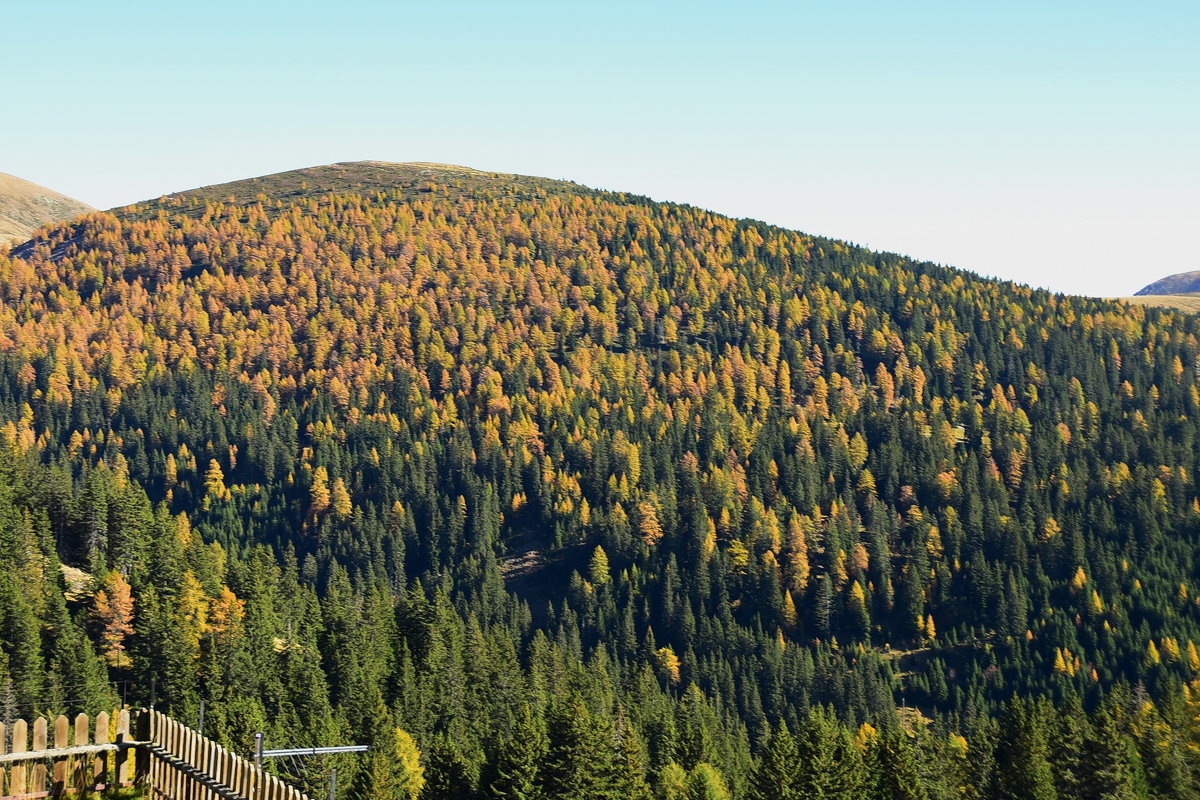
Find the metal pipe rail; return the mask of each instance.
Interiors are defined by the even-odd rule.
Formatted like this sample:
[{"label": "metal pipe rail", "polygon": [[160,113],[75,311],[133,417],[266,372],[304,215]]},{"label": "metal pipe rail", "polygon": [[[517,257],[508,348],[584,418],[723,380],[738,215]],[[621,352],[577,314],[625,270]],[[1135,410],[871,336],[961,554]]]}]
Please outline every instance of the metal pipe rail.
[{"label": "metal pipe rail", "polygon": [[335,746],[265,750],[258,754],[261,758],[296,756],[306,756],[330,754],[365,752],[369,750],[369,745],[345,745],[343,746]]}]

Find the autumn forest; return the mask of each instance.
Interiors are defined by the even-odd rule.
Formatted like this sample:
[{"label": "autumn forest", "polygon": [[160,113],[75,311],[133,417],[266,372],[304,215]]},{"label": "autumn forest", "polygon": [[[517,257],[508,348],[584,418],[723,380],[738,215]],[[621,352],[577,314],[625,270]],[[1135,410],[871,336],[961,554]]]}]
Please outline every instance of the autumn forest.
[{"label": "autumn forest", "polygon": [[635,798],[673,800],[800,798],[1200,798],[1200,320],[1183,312],[1064,296],[688,207],[539,179],[375,163],[338,165],[181,194],[48,227],[0,255],[0,709],[6,718],[150,705],[194,725],[204,702],[207,734],[245,754],[260,730],[276,747],[369,743],[368,754],[324,757],[282,777],[317,794],[338,766],[340,798]]}]

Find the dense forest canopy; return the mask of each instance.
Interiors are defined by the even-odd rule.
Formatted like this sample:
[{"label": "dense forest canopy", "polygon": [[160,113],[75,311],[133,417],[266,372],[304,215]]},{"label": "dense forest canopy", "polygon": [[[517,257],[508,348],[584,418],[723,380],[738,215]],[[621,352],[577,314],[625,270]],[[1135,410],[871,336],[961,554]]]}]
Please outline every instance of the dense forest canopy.
[{"label": "dense forest canopy", "polygon": [[[369,164],[287,174],[83,217],[0,256],[0,646],[0,704],[7,716],[148,701],[187,722],[205,700],[211,734],[244,750],[257,729],[289,745],[367,741],[379,746],[357,763],[345,797],[791,797],[1194,797],[1200,761],[1197,434],[1200,424],[1200,325],[1192,315],[1043,292],[710,212],[553,182],[435,167]],[[297,779],[317,787],[332,761]]]}]

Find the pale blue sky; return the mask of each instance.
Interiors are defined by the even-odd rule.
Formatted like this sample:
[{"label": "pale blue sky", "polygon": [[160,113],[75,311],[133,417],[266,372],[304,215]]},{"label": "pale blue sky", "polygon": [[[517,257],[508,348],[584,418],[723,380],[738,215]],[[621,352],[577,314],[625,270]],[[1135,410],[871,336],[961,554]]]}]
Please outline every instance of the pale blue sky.
[{"label": "pale blue sky", "polygon": [[559,178],[697,205],[1065,291],[1123,295],[1164,274],[1200,266],[1200,2],[797,2],[687,3],[443,2],[116,2],[11,3],[4,11],[0,69],[6,114],[0,127],[0,168],[104,208],[200,185],[339,160],[438,161]]}]

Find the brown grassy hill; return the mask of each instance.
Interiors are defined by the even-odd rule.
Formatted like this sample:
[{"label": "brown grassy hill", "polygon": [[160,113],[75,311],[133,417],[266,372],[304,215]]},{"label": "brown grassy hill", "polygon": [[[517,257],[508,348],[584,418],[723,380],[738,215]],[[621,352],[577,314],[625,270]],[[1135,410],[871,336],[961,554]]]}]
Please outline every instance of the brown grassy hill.
[{"label": "brown grassy hill", "polygon": [[1200,313],[1200,294],[1194,293],[1190,294],[1180,293],[1178,294],[1152,294],[1118,298],[1133,305],[1172,308],[1190,313]]},{"label": "brown grassy hill", "polygon": [[48,189],[8,174],[0,173],[0,246],[28,240],[33,231],[45,224],[69,219],[94,210],[88,205]]},{"label": "brown grassy hill", "polygon": [[395,193],[412,200],[430,191],[435,183],[442,192],[480,197],[493,196],[538,196],[583,193],[590,191],[575,183],[538,177],[483,171],[455,165],[417,162],[397,163],[378,161],[338,162],[336,163],[293,170],[224,184],[202,187],[168,195],[173,200],[192,198],[209,201],[251,202],[261,194],[271,200],[280,201],[329,193]]}]

